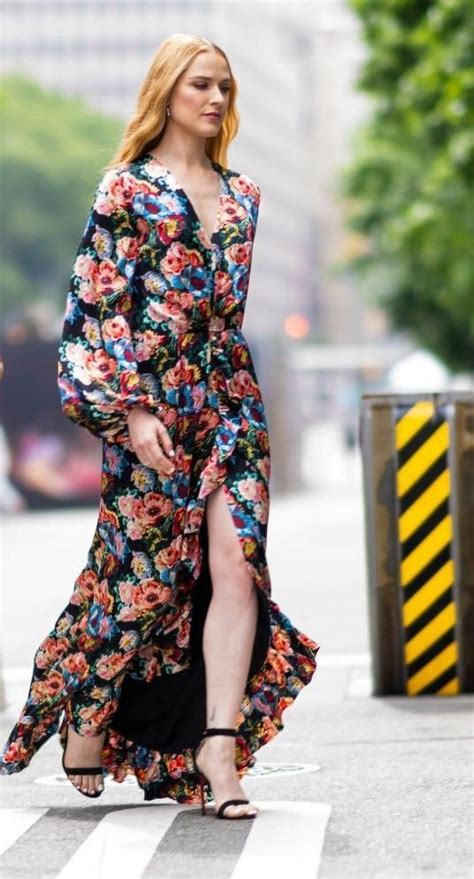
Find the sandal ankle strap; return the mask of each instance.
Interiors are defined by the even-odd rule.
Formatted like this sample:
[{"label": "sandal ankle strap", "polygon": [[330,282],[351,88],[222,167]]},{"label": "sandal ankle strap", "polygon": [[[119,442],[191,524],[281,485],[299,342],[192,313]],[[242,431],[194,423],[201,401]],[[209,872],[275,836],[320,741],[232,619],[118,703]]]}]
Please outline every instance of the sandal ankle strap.
[{"label": "sandal ankle strap", "polygon": [[215,735],[222,735],[237,736],[235,729],[229,728],[223,728],[212,727],[204,729],[202,736],[205,737]]}]

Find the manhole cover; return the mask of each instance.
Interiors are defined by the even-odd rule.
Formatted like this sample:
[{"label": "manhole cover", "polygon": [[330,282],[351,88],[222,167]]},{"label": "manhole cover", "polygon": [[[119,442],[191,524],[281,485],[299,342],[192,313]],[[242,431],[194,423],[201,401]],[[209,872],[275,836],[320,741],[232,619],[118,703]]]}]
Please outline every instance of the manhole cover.
[{"label": "manhole cover", "polygon": [[252,767],[246,775],[260,778],[275,775],[291,775],[317,771],[321,768],[318,764],[274,763],[257,763]]},{"label": "manhole cover", "polygon": [[[254,777],[260,779],[275,776],[282,776],[299,774],[318,771],[321,767],[316,764],[286,763],[258,763],[245,774],[246,778]],[[38,777],[33,782],[45,786],[64,786],[71,785],[65,775],[61,774]],[[134,775],[128,775],[124,781],[120,783],[115,781],[109,776],[105,776],[105,785],[110,786],[117,786],[123,787],[123,785],[136,786],[136,781]]]}]

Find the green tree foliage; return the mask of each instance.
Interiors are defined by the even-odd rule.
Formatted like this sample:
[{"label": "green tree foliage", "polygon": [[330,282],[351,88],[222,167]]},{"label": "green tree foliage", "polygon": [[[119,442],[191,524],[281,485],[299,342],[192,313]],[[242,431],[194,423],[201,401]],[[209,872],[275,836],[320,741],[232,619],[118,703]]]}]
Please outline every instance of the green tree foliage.
[{"label": "green tree foliage", "polygon": [[369,298],[386,309],[394,328],[410,330],[422,345],[433,352],[455,371],[474,368],[474,293],[472,267],[473,215],[472,185],[474,166],[474,48],[473,7],[468,0],[349,0],[360,19],[368,54],[359,76],[358,87],[369,94],[372,104],[371,115],[356,137],[354,159],[343,175],[341,188],[348,201],[348,227],[363,235],[364,247],[346,263],[355,274]]},{"label": "green tree foliage", "polygon": [[118,139],[120,126],[116,120],[108,119],[86,106],[83,101],[45,90],[35,83],[17,74],[8,74],[0,79],[0,102],[3,137],[0,159],[0,174],[2,205],[2,224],[0,264],[0,275],[2,310],[6,311],[42,299],[54,300],[60,309],[64,308],[66,291],[74,257],[84,228],[95,187]]}]

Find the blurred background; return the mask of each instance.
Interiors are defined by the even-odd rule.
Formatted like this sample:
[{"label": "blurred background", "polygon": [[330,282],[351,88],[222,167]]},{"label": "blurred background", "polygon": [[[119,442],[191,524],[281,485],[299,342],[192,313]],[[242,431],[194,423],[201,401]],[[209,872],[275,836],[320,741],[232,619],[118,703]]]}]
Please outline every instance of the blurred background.
[{"label": "blurred background", "polygon": [[240,131],[229,152],[229,166],[250,174],[263,192],[244,327],[264,394],[272,441],[274,493],[357,487],[360,479],[357,412],[362,392],[472,388],[474,363],[474,299],[469,252],[469,176],[473,163],[472,90],[468,6],[463,0],[404,0],[383,4],[369,0],[318,0],[303,2],[204,2],[157,0],[17,0],[2,3],[1,106],[3,135],[0,158],[3,204],[0,266],[2,314],[1,349],[5,375],[1,384],[2,507],[7,512],[94,504],[99,497],[100,443],[61,414],[56,386],[56,357],[70,272],[95,187],[133,109],[139,86],[161,40],[174,31],[199,33],[224,46],[239,84]]},{"label": "blurred background", "polygon": [[[58,346],[71,271],[96,186],[133,111],[139,86],[162,39],[175,32],[199,34],[217,43],[228,55],[238,86],[240,129],[229,150],[229,167],[248,174],[261,188],[262,197],[244,325],[261,386],[270,430],[272,467],[268,554],[273,596],[297,627],[320,643],[315,686],[306,688],[283,736],[266,746],[252,790],[285,804],[291,860],[271,861],[270,875],[295,867],[294,837],[306,844],[300,825],[292,831],[289,799],[332,805],[334,811],[325,837],[321,877],[472,877],[472,805],[466,767],[472,766],[472,702],[467,701],[474,677],[472,642],[474,583],[473,514],[474,288],[472,271],[474,148],[474,36],[470,0],[317,0],[273,2],[229,0],[2,0],[0,38],[1,329],[0,440],[1,571],[0,731],[6,739],[27,693],[33,652],[64,607],[85,560],[97,523],[101,465],[100,442],[61,413],[56,380]],[[36,836],[25,833],[11,849],[5,876],[37,876],[41,858],[53,876],[55,859],[67,859],[91,827],[72,806],[60,817],[45,813]],[[59,773],[58,744],[51,740],[28,773],[3,781],[13,809],[6,825],[13,841],[22,832],[16,806],[57,807],[68,783]],[[405,419],[396,461],[391,413],[361,418],[362,395],[445,392],[464,395],[465,408]],[[422,698],[374,698],[374,673],[382,668],[416,683]],[[186,876],[207,869],[199,827],[195,850],[186,848]],[[412,505],[396,504],[396,476],[415,469],[416,485],[401,498]],[[120,854],[137,843],[122,813]],[[403,577],[407,556],[418,563],[409,590]],[[361,454],[379,446],[366,481]],[[271,772],[291,765],[297,773],[284,779]],[[444,449],[447,421],[455,449]],[[127,790],[127,801],[139,802],[139,790]],[[320,838],[311,812],[309,836]],[[311,768],[302,781],[298,760]],[[80,875],[95,875],[81,860]]]}]

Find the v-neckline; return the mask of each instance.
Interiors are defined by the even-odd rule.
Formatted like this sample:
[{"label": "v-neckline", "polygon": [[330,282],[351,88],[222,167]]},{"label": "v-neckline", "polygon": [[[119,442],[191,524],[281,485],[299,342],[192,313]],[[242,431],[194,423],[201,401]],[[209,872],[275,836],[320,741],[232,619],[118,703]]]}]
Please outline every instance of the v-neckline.
[{"label": "v-neckline", "polygon": [[207,231],[185,189],[181,186],[173,172],[168,168],[155,156],[148,152],[141,157],[146,161],[150,160],[157,163],[162,169],[171,182],[173,190],[181,194],[188,204],[194,216],[208,243],[211,249],[214,245],[214,241],[220,229],[220,225],[222,206],[222,201],[225,194],[223,170],[220,164],[211,159],[211,163],[218,176],[219,182],[219,191],[217,211],[213,228],[210,237]]}]

